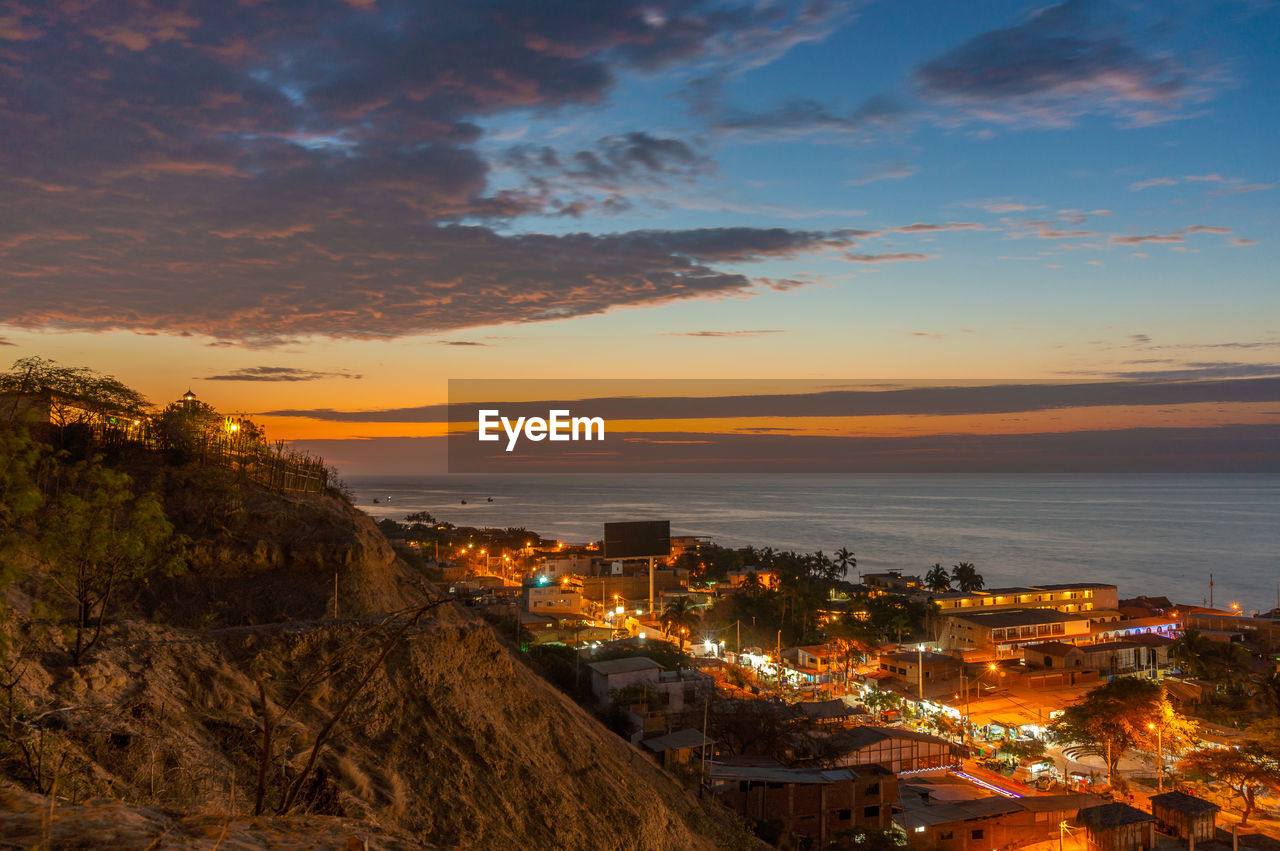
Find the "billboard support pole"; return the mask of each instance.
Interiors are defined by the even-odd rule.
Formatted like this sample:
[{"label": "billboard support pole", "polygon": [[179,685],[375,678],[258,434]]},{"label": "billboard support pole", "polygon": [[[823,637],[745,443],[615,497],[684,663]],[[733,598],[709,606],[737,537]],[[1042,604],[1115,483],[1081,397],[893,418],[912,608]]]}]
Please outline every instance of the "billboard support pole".
[{"label": "billboard support pole", "polygon": [[651,615],[654,611],[654,557],[650,556],[648,560],[649,574],[649,611]]}]

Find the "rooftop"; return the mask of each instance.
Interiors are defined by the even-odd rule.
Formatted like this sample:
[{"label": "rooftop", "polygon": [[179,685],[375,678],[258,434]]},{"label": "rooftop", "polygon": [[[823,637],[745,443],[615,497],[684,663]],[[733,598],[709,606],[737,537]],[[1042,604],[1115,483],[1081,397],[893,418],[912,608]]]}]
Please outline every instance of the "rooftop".
[{"label": "rooftop", "polygon": [[819,720],[827,720],[835,718],[845,718],[855,713],[850,708],[843,700],[837,699],[812,702],[802,702],[797,705],[803,714],[809,718]]},{"label": "rooftop", "polygon": [[1077,817],[1080,823],[1091,829],[1104,829],[1126,825],[1156,821],[1154,816],[1127,804],[1117,802],[1099,805],[1080,810]]},{"label": "rooftop", "polygon": [[980,589],[968,592],[958,591],[943,592],[932,595],[937,599],[955,599],[973,597],[990,597],[1015,596],[1040,592],[1110,589],[1117,586],[1104,583],[1062,583],[1034,586],[1016,586]]},{"label": "rooftop", "polygon": [[702,733],[691,728],[687,728],[664,735],[643,740],[641,744],[647,749],[655,753],[688,748],[702,747],[715,743],[712,739],[704,737]]},{"label": "rooftop", "polygon": [[1219,811],[1221,807],[1204,799],[1177,790],[1155,795],[1150,798],[1152,805],[1171,809],[1190,814],[1199,814]]},{"label": "rooftop", "polygon": [[712,780],[733,782],[744,781],[755,781],[803,784],[827,784],[853,779],[858,776],[858,772],[848,768],[836,769],[787,768],[780,765],[772,766],[730,765],[718,763],[712,763],[707,767]]},{"label": "rooftop", "polygon": [[648,670],[664,670],[663,666],[651,658],[637,656],[589,663],[587,667],[604,676]]},{"label": "rooftop", "polygon": [[932,663],[949,662],[958,664],[962,661],[956,656],[932,651],[922,651],[901,650],[879,654],[879,659],[884,660],[891,660],[903,662],[916,662],[922,659],[925,662]]},{"label": "rooftop", "polygon": [[1111,652],[1128,649],[1150,647],[1150,644],[1146,642],[1133,640],[1117,640],[1115,641],[1105,642],[1083,645],[1079,648],[1085,652]]},{"label": "rooftop", "polygon": [[1052,656],[1063,657],[1072,652],[1079,652],[1079,648],[1074,645],[1066,644],[1062,642],[1051,641],[1037,644],[1024,645],[1024,651],[1030,651],[1047,654]]},{"label": "rooftop", "polygon": [[838,732],[832,739],[850,750],[856,750],[889,739],[898,739],[920,741],[950,746],[951,742],[936,736],[921,732],[891,727],[864,726]]},{"label": "rooftop", "polygon": [[903,811],[895,815],[895,820],[909,832],[918,827],[930,827],[955,822],[989,818],[1021,812],[1069,813],[1097,804],[1100,799],[1093,795],[1076,793],[1054,795],[1032,796],[1015,799],[1002,796],[994,796],[966,799],[954,799],[941,802],[926,803],[918,797],[903,795],[901,799]]},{"label": "rooftop", "polygon": [[1051,623],[1061,623],[1088,619],[1086,614],[1067,615],[1051,609],[1011,609],[1002,611],[963,613],[946,612],[943,617],[966,621],[990,628],[1017,626],[1027,626]]}]

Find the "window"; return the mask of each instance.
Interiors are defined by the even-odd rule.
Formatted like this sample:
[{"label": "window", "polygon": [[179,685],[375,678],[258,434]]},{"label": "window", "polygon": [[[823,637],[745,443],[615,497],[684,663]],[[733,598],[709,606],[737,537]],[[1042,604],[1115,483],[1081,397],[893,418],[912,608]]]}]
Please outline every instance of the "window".
[{"label": "window", "polygon": [[868,785],[865,789],[865,795],[869,797],[880,795],[880,788],[879,781]]},{"label": "window", "polygon": [[954,835],[954,831],[949,830],[947,831],[940,832],[938,836],[939,840],[948,840],[953,839]]},{"label": "window", "polygon": [[984,829],[975,829],[971,831],[971,840],[980,840],[984,838]]},{"label": "window", "polygon": [[852,817],[852,809],[841,809],[837,811],[837,818],[841,821],[849,821]]},{"label": "window", "polygon": [[864,807],[864,818],[878,818],[880,809],[879,805],[873,805]]}]

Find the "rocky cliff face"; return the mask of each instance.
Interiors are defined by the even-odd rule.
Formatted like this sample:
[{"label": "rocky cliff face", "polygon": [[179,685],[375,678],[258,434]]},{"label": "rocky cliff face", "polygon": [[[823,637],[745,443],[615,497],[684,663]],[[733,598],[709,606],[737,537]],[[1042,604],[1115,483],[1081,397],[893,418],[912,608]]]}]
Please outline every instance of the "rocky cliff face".
[{"label": "rocky cliff face", "polygon": [[148,615],[180,623],[238,625],[332,617],[336,577],[339,617],[375,616],[407,606],[420,597],[420,581],[395,555],[389,544],[368,516],[337,497],[278,495],[255,488],[228,489],[220,482],[206,483],[191,475],[170,476],[161,483],[167,510],[176,527],[190,539],[188,573],[150,588],[143,599]]},{"label": "rocky cliff face", "polygon": [[[705,809],[673,780],[528,669],[488,626],[449,604],[435,610],[377,662],[389,630],[377,625],[378,615],[414,604],[433,594],[394,554],[366,516],[333,498],[283,499],[259,491],[227,511],[206,512],[199,536],[189,518],[179,518],[192,543],[194,567],[187,576],[149,590],[139,601],[139,616],[110,625],[99,649],[77,668],[57,652],[61,631],[37,619],[15,615],[9,620],[10,656],[24,673],[13,695],[28,749],[41,748],[42,767],[34,773],[12,742],[2,747],[5,796],[0,798],[0,827],[30,830],[32,802],[48,808],[50,797],[27,794],[56,780],[53,822],[65,837],[124,818],[141,848],[158,836],[197,838],[213,824],[222,824],[240,847],[273,844],[268,837],[304,812],[333,818],[322,832],[314,819],[297,821],[297,831],[314,831],[312,846],[338,847],[358,833],[374,847],[395,846],[690,849],[732,846],[748,842],[724,813]],[[267,814],[305,762],[318,733],[369,671],[372,675],[335,728],[300,799],[307,804],[275,819],[252,820],[261,748],[261,686],[273,718],[303,692],[275,732],[266,785]],[[342,620],[330,619],[335,572]],[[326,664],[326,673],[304,691],[306,680]],[[216,627],[176,626],[215,619]]]}]

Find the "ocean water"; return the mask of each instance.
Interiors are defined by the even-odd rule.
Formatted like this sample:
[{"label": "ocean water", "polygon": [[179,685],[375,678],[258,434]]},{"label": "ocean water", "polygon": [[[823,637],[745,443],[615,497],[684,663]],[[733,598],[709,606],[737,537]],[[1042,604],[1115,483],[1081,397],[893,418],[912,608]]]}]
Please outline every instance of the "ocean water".
[{"label": "ocean water", "polygon": [[859,572],[893,569],[922,573],[934,563],[974,562],[989,586],[1097,580],[1118,585],[1121,596],[1166,595],[1178,602],[1200,604],[1208,599],[1211,572],[1215,581],[1214,602],[1221,608],[1238,601],[1245,611],[1266,611],[1280,602],[1280,475],[950,475],[840,476],[657,475],[651,476],[476,476],[348,479],[359,507],[379,519],[425,510],[456,525],[522,527],[569,542],[599,540],[606,520],[671,519],[673,534],[708,535],[722,545],[833,552],[845,546],[857,554]]}]

